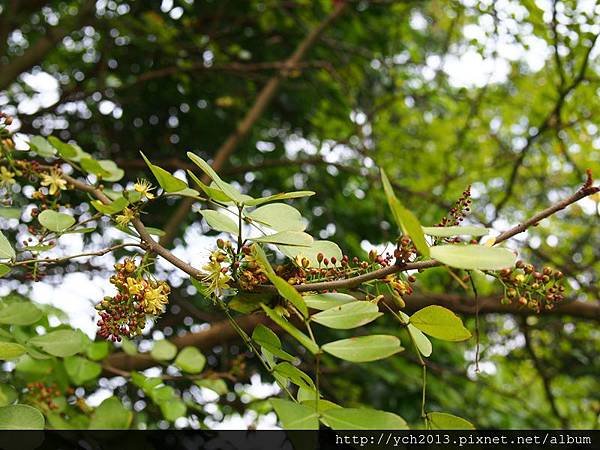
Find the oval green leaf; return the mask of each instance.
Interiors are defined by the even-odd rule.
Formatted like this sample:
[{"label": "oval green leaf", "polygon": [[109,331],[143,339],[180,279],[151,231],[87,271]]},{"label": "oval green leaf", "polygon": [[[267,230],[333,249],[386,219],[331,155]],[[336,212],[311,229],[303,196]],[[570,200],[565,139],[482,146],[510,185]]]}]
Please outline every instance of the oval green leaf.
[{"label": "oval green leaf", "polygon": [[280,245],[306,247],[310,247],[313,242],[313,238],[309,234],[298,231],[283,231],[271,235],[249,238],[251,240],[257,242],[268,243]]},{"label": "oval green leaf", "polygon": [[151,163],[141,151],[140,153],[142,157],[152,172],[157,181],[162,188],[167,192],[175,192],[180,191],[188,187],[187,183],[179,179],[164,169]]},{"label": "oval green leaf", "polygon": [[29,325],[38,321],[43,315],[41,310],[31,303],[27,302],[14,302],[0,309],[0,324],[23,325]]},{"label": "oval green leaf", "polygon": [[0,259],[14,259],[16,256],[15,252],[12,246],[8,240],[0,230]]},{"label": "oval green leaf", "polygon": [[414,343],[418,350],[423,356],[428,357],[432,354],[432,345],[430,340],[424,335],[422,331],[417,328],[412,324],[409,323],[407,326],[408,331]]},{"label": "oval green leaf", "polygon": [[238,225],[234,220],[227,216],[223,213],[219,211],[211,210],[201,210],[200,212],[206,221],[209,226],[213,229],[218,231],[227,232],[237,236],[239,234]]},{"label": "oval green leaf", "polygon": [[461,319],[458,316],[448,309],[438,305],[432,305],[419,310],[410,317],[410,323],[423,332],[435,338],[448,341],[463,341],[471,338],[471,333],[464,326]]},{"label": "oval green leaf", "polygon": [[433,412],[426,415],[428,427],[433,430],[474,430],[475,428],[473,424],[465,419],[451,414],[438,412]]},{"label": "oval green leaf", "polygon": [[44,430],[45,421],[44,417],[38,409],[27,405],[19,404],[13,405],[0,407],[0,430]]},{"label": "oval green leaf", "polygon": [[166,339],[165,339],[155,342],[150,354],[152,358],[158,361],[168,361],[173,359],[177,354],[177,347]]},{"label": "oval green leaf", "polygon": [[61,232],[65,230],[74,225],[76,221],[74,217],[68,214],[58,212],[51,210],[43,210],[38,216],[38,220],[40,224],[46,228],[51,231],[57,232]]},{"label": "oval green leaf", "polygon": [[191,374],[195,374],[199,373],[204,369],[206,362],[206,358],[198,349],[194,347],[189,346],[182,349],[177,356],[173,364],[178,367],[184,371]]},{"label": "oval green leaf", "polygon": [[322,411],[322,416],[327,422],[330,427],[335,430],[407,430],[408,426],[405,420],[401,417],[395,414],[383,411],[365,408],[333,408]]},{"label": "oval green leaf", "polygon": [[304,231],[306,226],[299,211],[291,206],[283,203],[273,203],[258,208],[245,215],[253,221],[266,226],[278,232],[285,231]]},{"label": "oval green leaf", "polygon": [[513,267],[516,260],[516,255],[508,249],[496,247],[489,247],[481,245],[441,245],[432,247],[430,254],[432,258],[446,265],[457,268],[469,270],[500,270],[506,268]]},{"label": "oval green leaf", "polygon": [[383,359],[404,350],[400,345],[400,341],[397,337],[388,335],[371,335],[339,340],[322,345],[322,350],[332,355],[344,360],[356,363],[373,361]]},{"label": "oval green leaf", "polygon": [[323,311],[334,307],[357,301],[356,298],[348,294],[340,293],[324,293],[322,294],[312,294],[304,295],[303,298],[307,306],[310,308]]},{"label": "oval green leaf", "polygon": [[490,229],[484,227],[476,226],[450,226],[446,227],[422,227],[424,233],[431,236],[438,237],[450,237],[463,235],[474,236],[482,236],[487,235],[490,231]]},{"label": "oval green leaf", "polygon": [[84,350],[85,348],[85,342],[80,332],[69,330],[57,330],[41,336],[37,336],[29,340],[28,343],[37,347],[54,356],[63,357],[71,356]]},{"label": "oval green leaf", "polygon": [[312,316],[311,320],[327,327],[337,329],[350,329],[362,326],[371,322],[382,315],[377,305],[367,301],[355,301],[325,310]]},{"label": "oval green leaf", "polygon": [[289,430],[317,430],[319,426],[318,414],[315,409],[301,404],[286,400],[278,399],[271,399],[270,401],[284,429]]},{"label": "oval green leaf", "polygon": [[21,356],[26,353],[26,348],[23,346],[17,343],[8,342],[4,342],[0,341],[0,360],[10,360],[15,359]]}]

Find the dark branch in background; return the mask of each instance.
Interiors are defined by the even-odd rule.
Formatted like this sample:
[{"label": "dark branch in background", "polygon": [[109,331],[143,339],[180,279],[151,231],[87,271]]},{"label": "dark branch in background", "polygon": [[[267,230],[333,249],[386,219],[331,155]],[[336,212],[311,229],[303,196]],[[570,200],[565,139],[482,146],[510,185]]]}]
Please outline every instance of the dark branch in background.
[{"label": "dark branch in background", "polygon": [[560,121],[560,117],[566,97],[584,80],[589,61],[590,55],[600,35],[594,35],[591,45],[588,48],[586,52],[578,74],[569,85],[560,89],[559,94],[554,107],[551,112],[547,115],[537,129],[536,133],[530,136],[526,142],[513,166],[504,195],[497,204],[495,208],[494,221],[498,218],[501,211],[511,197],[518,178],[520,168],[523,166],[525,158],[532,146],[541,136],[546,131],[557,126]]},{"label": "dark branch in background", "polygon": [[[169,340],[179,348],[187,346],[193,346],[205,351],[210,351],[215,345],[223,345],[229,342],[240,340],[241,338],[228,320],[224,320],[210,324],[210,328],[199,332],[189,333]],[[457,313],[471,316],[475,316],[475,305],[473,299],[450,294],[416,294],[406,298],[406,307],[401,311],[411,314],[427,306],[436,305],[443,306]],[[596,303],[586,303],[579,301],[571,301],[563,304],[550,311],[544,310],[542,315],[569,316],[580,319],[600,321],[600,306]],[[143,370],[158,364],[147,354],[131,356],[119,351],[109,356],[105,361],[109,366],[128,371],[135,370]],[[501,298],[496,296],[479,297],[479,314],[507,314],[525,316],[532,315],[531,311],[517,304],[504,305],[500,303]],[[273,328],[277,327],[267,317],[261,314],[255,314],[240,317],[236,320],[239,326],[249,335],[258,324],[267,324]],[[383,300],[393,309],[397,309],[397,303],[392,299],[387,297]],[[360,298],[361,294],[356,293],[356,297]]]},{"label": "dark branch in background", "polygon": [[64,21],[69,23],[63,23],[56,27],[48,28],[46,34],[40,38],[20,56],[15,58],[6,64],[0,65],[0,90],[6,89],[11,83],[15,81],[20,74],[30,69],[41,61],[48,53],[52,51],[55,47],[62,39],[73,31],[80,28],[93,18],[93,14],[95,10],[95,0],[85,0],[80,9],[78,15],[74,18],[69,18]]},{"label": "dark branch in background", "polygon": [[[267,82],[258,95],[253,105],[239,124],[236,129],[226,140],[216,152],[212,164],[213,169],[217,172],[221,169],[235,149],[249,133],[255,123],[261,116],[277,92],[283,80],[288,76],[290,71],[301,62],[309,51],[316,43],[325,29],[338,18],[347,7],[345,2],[336,2],[333,12],[313,29],[299,45],[289,59],[283,64],[282,69]],[[177,234],[179,226],[188,214],[194,201],[191,197],[182,200],[178,208],[164,227],[165,234],[159,239],[162,246],[169,246]],[[208,183],[208,179],[204,177],[203,181]]]}]

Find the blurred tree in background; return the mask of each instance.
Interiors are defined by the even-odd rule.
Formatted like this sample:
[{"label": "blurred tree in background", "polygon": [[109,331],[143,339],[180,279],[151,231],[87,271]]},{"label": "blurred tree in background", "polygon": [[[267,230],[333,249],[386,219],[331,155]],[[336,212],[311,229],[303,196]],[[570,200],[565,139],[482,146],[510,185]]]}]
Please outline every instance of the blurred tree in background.
[{"label": "blurred tree in background", "polygon": [[[385,169],[400,199],[425,224],[438,223],[470,184],[473,201],[467,222],[504,231],[580,188],[588,168],[600,174],[599,63],[600,6],[588,1],[521,0],[483,1],[303,1],[166,0],[151,2],[111,0],[4,0],[0,2],[0,110],[11,117],[17,149],[27,149],[28,135],[53,135],[66,142],[72,140],[97,159],[113,159],[126,173],[122,185],[150,175],[140,149],[156,164],[180,176],[197,167],[184,156],[190,150],[213,163],[216,172],[253,197],[308,188],[318,194],[293,201],[308,221],[312,236],[336,241],[347,255],[365,258],[368,251],[394,239],[393,219],[379,181],[379,168]],[[501,306],[502,288],[482,277],[479,286],[480,372],[475,371],[475,339],[458,344],[437,341],[429,363],[428,406],[467,418],[478,427],[517,428],[598,428],[600,411],[598,346],[600,243],[598,220],[600,199],[596,193],[509,242],[525,261],[563,271],[567,280],[566,304],[551,314],[532,315],[528,310]],[[111,392],[134,412],[133,427],[274,425],[266,398],[279,391],[222,315],[167,263],[158,261],[156,270],[173,288],[168,309],[136,345],[110,346],[111,356],[101,355],[101,373],[79,380],[56,365],[5,362],[0,379],[22,389],[30,382],[55,383],[94,407]],[[394,358],[362,365],[323,360],[321,389],[328,399],[346,406],[366,405],[399,414],[411,424],[419,422],[421,368],[416,353],[408,349]],[[131,371],[162,366],[143,352],[163,336],[180,347],[193,345],[202,351],[214,376],[191,385],[176,375],[166,381],[185,400],[184,410],[156,406],[129,377]],[[115,258],[97,256],[48,267],[39,283],[7,277],[0,280],[0,294],[6,298],[18,294],[49,304],[71,283],[88,306],[92,334],[95,320],[92,305],[102,299],[81,287],[102,280],[105,294]],[[204,264],[216,233],[204,224],[193,199],[171,199],[147,207],[143,223],[165,231],[159,242],[196,266]],[[419,274],[413,295],[405,298],[408,310],[439,303],[463,315],[467,328],[475,330],[473,292],[453,272],[440,267]],[[115,236],[106,220],[93,233],[69,236],[67,245],[98,249]],[[23,220],[0,219],[4,234],[23,235],[32,219],[27,200],[22,199]],[[399,334],[397,322],[387,316],[376,323],[377,332]],[[48,316],[68,322],[65,312],[45,306]],[[253,314],[240,322],[250,334],[258,320]],[[0,405],[8,403],[12,390],[0,389]],[[78,202],[82,199],[66,191],[66,201]],[[324,330],[322,336],[337,337],[336,331]],[[307,363],[299,368],[310,373],[314,368]],[[67,426],[54,417],[53,427]],[[88,426],[74,420],[70,426]]]}]

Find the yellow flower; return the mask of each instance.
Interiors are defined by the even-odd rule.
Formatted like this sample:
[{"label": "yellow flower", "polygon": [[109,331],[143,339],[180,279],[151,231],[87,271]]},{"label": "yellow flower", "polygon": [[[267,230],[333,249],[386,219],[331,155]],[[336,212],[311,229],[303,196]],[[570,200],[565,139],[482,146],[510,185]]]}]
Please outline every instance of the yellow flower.
[{"label": "yellow flower", "polygon": [[147,314],[154,315],[160,315],[164,310],[165,305],[168,303],[168,287],[162,282],[156,286],[152,288],[147,289],[144,295],[144,309]]},{"label": "yellow flower", "polygon": [[4,185],[7,186],[11,184],[15,183],[14,176],[15,178],[15,173],[10,171],[5,167],[1,165],[0,170],[0,185]]},{"label": "yellow flower", "polygon": [[128,291],[130,295],[135,295],[140,294],[141,291],[143,291],[144,287],[141,281],[135,280],[134,278],[128,277],[127,280],[127,291]]},{"label": "yellow flower", "polygon": [[67,182],[63,179],[59,170],[53,168],[49,174],[42,174],[42,178],[41,185],[49,187],[49,194],[54,195],[60,191],[66,189]]},{"label": "yellow flower", "polygon": [[220,296],[223,292],[223,290],[229,288],[228,282],[230,281],[231,277],[221,271],[221,267],[219,263],[215,261],[211,261],[211,262],[203,267],[203,270],[206,272],[202,279],[202,282],[206,283],[208,292]]},{"label": "yellow flower", "polygon": [[134,212],[129,208],[125,208],[120,215],[117,215],[115,220],[117,224],[123,227],[126,227],[129,223],[135,216]]},{"label": "yellow flower", "polygon": [[135,191],[136,191],[142,195],[142,197],[146,197],[148,199],[152,199],[155,197],[153,193],[150,192],[153,188],[150,183],[150,182],[144,179],[138,179],[134,186]]}]

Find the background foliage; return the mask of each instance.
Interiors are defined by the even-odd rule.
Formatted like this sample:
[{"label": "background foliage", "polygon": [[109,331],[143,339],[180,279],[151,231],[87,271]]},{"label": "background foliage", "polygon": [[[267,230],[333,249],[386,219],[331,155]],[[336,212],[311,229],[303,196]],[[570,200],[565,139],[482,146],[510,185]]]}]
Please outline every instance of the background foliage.
[{"label": "background foliage", "polygon": [[[426,225],[438,222],[468,185],[472,185],[473,202],[470,220],[503,231],[579,188],[587,167],[600,174],[597,38],[600,7],[585,1],[348,2],[344,11],[326,27],[301,62],[284,64],[336,6],[327,1],[22,1],[0,2],[0,107],[14,117],[17,147],[27,149],[28,134],[54,135],[65,141],[73,140],[98,159],[113,159],[126,173],[122,185],[150,175],[140,149],[156,164],[179,175],[195,167],[184,155],[190,150],[210,161],[230,138],[236,142],[218,173],[251,196],[310,188],[318,195],[293,201],[308,220],[311,235],[336,241],[347,255],[364,257],[371,248],[395,239],[395,226],[379,181],[379,168],[385,169],[403,203]],[[46,413],[49,426],[244,426],[275,423],[267,397],[278,390],[229,327],[227,321],[171,265],[158,261],[157,278],[168,279],[173,289],[169,308],[142,339],[117,345],[95,342],[82,355],[34,362],[29,356],[3,364],[0,404],[40,402],[26,396],[28,382],[55,388],[57,409],[72,411],[70,424],[52,410]],[[478,426],[510,428],[597,427],[600,411],[598,349],[599,199],[596,195],[549,219],[509,243],[526,261],[559,269],[568,277],[568,298],[585,304],[587,314],[526,316],[521,309],[508,315],[492,307],[480,315],[481,373],[474,373],[475,340],[457,344],[435,340],[428,381],[428,409],[455,413]],[[324,359],[321,389],[328,399],[349,407],[365,405],[399,414],[411,424],[418,424],[421,370],[412,348],[391,359],[359,365]],[[44,315],[16,325],[23,334],[69,322],[67,312],[51,305],[70,282],[79,291],[80,302],[90,306],[111,293],[112,264],[128,252],[121,248],[115,255],[84,258],[47,268],[40,283],[13,277],[0,280],[5,308],[21,296],[34,298]],[[172,199],[148,207],[143,222],[167,232],[160,240],[197,267],[204,264],[215,237],[189,202]],[[420,274],[407,306],[440,303],[464,314],[466,327],[473,331],[472,296],[447,270],[436,268]],[[106,221],[100,221],[94,233],[61,237],[58,250],[104,249],[116,235]],[[173,359],[175,350],[163,338],[201,350],[206,362],[195,354],[193,382],[157,362]],[[32,219],[26,196],[18,196],[22,217],[0,219],[0,226],[13,242],[22,240]],[[501,287],[481,279],[479,294],[500,304]],[[386,315],[374,328],[382,334],[400,334],[396,321]],[[262,111],[256,109],[261,90],[275,79],[279,82]],[[128,372],[153,366],[148,376],[166,375],[158,390],[153,382]],[[83,282],[102,286],[94,298],[82,290]],[[342,338],[341,333],[325,329],[323,338]],[[62,195],[68,203],[82,200],[68,191]],[[85,214],[86,203],[73,209]]]}]

